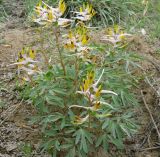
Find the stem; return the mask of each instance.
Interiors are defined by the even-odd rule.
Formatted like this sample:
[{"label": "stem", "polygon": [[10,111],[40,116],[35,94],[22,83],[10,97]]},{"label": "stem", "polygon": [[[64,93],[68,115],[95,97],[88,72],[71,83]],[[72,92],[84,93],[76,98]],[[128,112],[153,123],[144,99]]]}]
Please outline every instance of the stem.
[{"label": "stem", "polygon": [[91,127],[91,117],[89,112],[89,121],[88,126],[90,130]]},{"label": "stem", "polygon": [[43,50],[42,51],[43,56],[45,60],[45,62],[48,66],[49,65],[48,58]]},{"label": "stem", "polygon": [[[55,30],[56,44],[58,51],[60,59],[60,62],[64,72],[65,77],[66,75],[66,71],[65,66],[63,61],[62,54],[60,49],[59,40],[59,36],[56,28]],[[58,26],[57,28],[59,28]]]},{"label": "stem", "polygon": [[[89,110],[89,123],[88,126],[90,130],[91,127],[91,115]],[[90,106],[93,106],[91,98],[91,93],[88,98],[88,99]]]},{"label": "stem", "polygon": [[29,74],[28,77],[30,81],[32,86],[36,85],[35,84],[31,76]]},{"label": "stem", "polygon": [[75,89],[77,92],[78,84],[78,74],[79,70],[78,57],[76,55],[75,64]]},{"label": "stem", "polygon": [[[53,30],[56,30],[54,31],[56,40],[56,45],[59,55],[61,65],[63,69],[64,75],[65,77],[66,75],[66,71],[65,64],[64,64],[62,55],[59,42],[59,34],[57,33],[60,33],[56,31],[59,30],[59,27],[57,27]],[[63,101],[64,99],[64,105],[66,110],[68,110],[68,108],[66,104],[66,97],[64,97]]]},{"label": "stem", "polygon": [[40,41],[41,47],[41,52],[45,60],[45,62],[49,67],[49,61],[48,63],[49,60],[47,56],[44,51],[44,42],[42,32],[43,32],[43,28],[41,27],[40,31],[41,29],[40,34],[40,39],[42,39],[41,43]]}]

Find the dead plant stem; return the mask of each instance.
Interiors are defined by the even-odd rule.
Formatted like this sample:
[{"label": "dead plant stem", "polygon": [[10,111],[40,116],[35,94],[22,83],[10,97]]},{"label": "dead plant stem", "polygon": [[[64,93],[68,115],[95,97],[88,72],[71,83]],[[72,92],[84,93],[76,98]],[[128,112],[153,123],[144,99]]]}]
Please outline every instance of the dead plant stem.
[{"label": "dead plant stem", "polygon": [[141,89],[141,93],[144,104],[146,108],[147,109],[151,119],[156,130],[158,135],[159,141],[160,139],[160,133],[157,126],[155,121],[149,108],[146,102],[145,98],[143,94],[143,91]]}]

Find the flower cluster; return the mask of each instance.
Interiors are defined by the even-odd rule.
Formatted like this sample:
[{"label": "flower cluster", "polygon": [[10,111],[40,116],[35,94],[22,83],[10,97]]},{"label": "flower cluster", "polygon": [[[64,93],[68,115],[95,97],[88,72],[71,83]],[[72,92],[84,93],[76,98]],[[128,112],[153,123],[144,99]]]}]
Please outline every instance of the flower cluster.
[{"label": "flower cluster", "polygon": [[[73,12],[77,15],[76,17],[72,17],[72,19],[78,19],[79,21],[76,25],[76,30],[74,31],[70,31],[66,36],[65,34],[66,39],[64,42],[64,48],[68,49],[69,51],[76,52],[76,55],[80,58],[87,58],[90,48],[87,46],[89,42],[89,38],[90,39],[87,32],[87,28],[83,22],[91,20],[91,18],[95,15],[95,11],[92,6],[92,5],[88,3],[82,5],[84,6],[80,7],[80,12]],[[42,1],[35,7],[36,17],[35,19],[34,17],[34,22],[36,22],[40,24],[41,25],[46,25],[50,23],[57,22],[58,26],[63,27],[65,27],[69,25],[73,20],[62,18],[60,18],[64,13],[66,9],[66,5],[64,0],[60,0],[57,8],[53,8]]]},{"label": "flower cluster", "polygon": [[74,12],[76,15],[77,16],[73,18],[80,20],[81,21],[87,21],[91,20],[91,19],[96,13],[91,4],[87,3],[86,5],[84,4],[83,3],[83,7],[80,7],[80,11],[78,12]]},{"label": "flower cluster", "polygon": [[18,58],[16,63],[10,64],[10,66],[13,65],[17,65],[18,67],[18,75],[21,72],[25,73],[24,74],[23,80],[28,81],[30,81],[30,76],[40,72],[37,65],[35,63],[39,62],[37,61],[35,61],[36,54],[34,50],[26,48],[23,48],[18,54]]},{"label": "flower cluster", "polygon": [[107,35],[105,35],[100,39],[103,41],[107,41],[111,43],[111,45],[112,43],[114,47],[119,47],[123,46],[122,44],[127,38],[128,37],[132,35],[124,32],[123,31],[118,25],[116,25],[112,28],[108,28],[106,34]]},{"label": "flower cluster", "polygon": [[65,0],[60,0],[59,3],[58,7],[56,8],[52,8],[52,7],[48,5],[44,2],[43,1],[38,4],[35,8],[36,16],[33,21],[41,25],[45,25],[50,23],[57,22],[59,26],[64,27],[68,26],[71,22],[72,20],[64,18],[60,18],[64,13],[66,9],[66,5],[64,1]]},{"label": "flower cluster", "polygon": [[[77,93],[82,94],[87,100],[89,104],[89,106],[85,106],[75,105],[70,106],[70,108],[79,108],[87,110],[94,112],[100,110],[102,104],[103,105],[107,105],[109,104],[100,100],[101,96],[101,94],[111,94],[118,95],[115,92],[107,90],[103,90],[101,85],[99,85],[99,83],[103,75],[104,71],[105,70],[103,70],[100,76],[96,82],[95,79],[95,73],[93,72],[88,72],[87,77],[87,78],[83,80],[83,84],[80,87],[80,91],[77,91]],[[88,113],[84,118],[78,117],[76,117],[74,123],[77,124],[81,124],[88,120],[89,116]],[[103,116],[102,114],[101,116]]]},{"label": "flower cluster", "polygon": [[85,55],[86,57],[90,49],[88,45],[89,43],[90,38],[87,32],[87,28],[84,26],[83,26],[78,28],[74,31],[76,32],[72,32],[70,31],[66,36],[65,34],[66,40],[64,42],[64,48],[65,48],[72,52],[76,52],[76,55],[80,58],[85,58]]}]

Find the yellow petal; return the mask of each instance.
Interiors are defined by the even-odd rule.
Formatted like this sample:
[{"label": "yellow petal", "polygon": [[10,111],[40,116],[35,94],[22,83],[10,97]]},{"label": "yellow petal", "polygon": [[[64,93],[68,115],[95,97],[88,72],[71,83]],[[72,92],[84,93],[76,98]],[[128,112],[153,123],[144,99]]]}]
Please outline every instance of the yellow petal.
[{"label": "yellow petal", "polygon": [[107,34],[111,36],[114,34],[112,28],[108,28],[107,30]]},{"label": "yellow petal", "polygon": [[48,12],[48,20],[52,21],[54,18],[51,8]]},{"label": "yellow petal", "polygon": [[83,91],[83,87],[81,86],[80,85],[80,90]]},{"label": "yellow petal", "polygon": [[97,102],[93,107],[93,111],[94,109],[95,111],[99,109],[100,109],[101,104],[99,103],[101,102]]},{"label": "yellow petal", "polygon": [[89,37],[87,35],[83,35],[82,38],[82,42],[81,40],[82,44],[82,45],[86,45],[88,42],[89,41]]},{"label": "yellow petal", "polygon": [[93,17],[96,13],[94,9],[93,10],[92,8],[91,14]]},{"label": "yellow petal", "polygon": [[114,27],[114,31],[117,35],[119,32],[119,27],[120,26],[116,25]]},{"label": "yellow petal", "polygon": [[90,8],[89,3],[87,3],[86,8],[88,11],[88,13]]},{"label": "yellow petal", "polygon": [[42,5],[42,0],[40,0],[36,7],[41,7]]},{"label": "yellow petal", "polygon": [[60,0],[59,3],[59,9],[62,15],[63,15],[66,9],[66,5],[64,1],[65,0]]},{"label": "yellow petal", "polygon": [[88,80],[85,80],[84,89],[84,91],[87,91],[88,87]]},{"label": "yellow petal", "polygon": [[73,37],[73,35],[71,31],[69,31],[68,36],[69,39],[72,39]]},{"label": "yellow petal", "polygon": [[29,56],[31,59],[35,59],[35,51],[33,50],[29,50]]},{"label": "yellow petal", "polygon": [[81,6],[80,8],[80,12],[83,12],[83,8]]},{"label": "yellow petal", "polygon": [[95,94],[96,98],[98,98],[100,96],[102,88],[102,86],[100,85],[97,90]]},{"label": "yellow petal", "polygon": [[88,74],[89,83],[90,85],[93,84],[94,76],[94,72],[93,71]]},{"label": "yellow petal", "polygon": [[43,7],[45,9],[47,9],[48,8],[46,4],[44,4]]}]

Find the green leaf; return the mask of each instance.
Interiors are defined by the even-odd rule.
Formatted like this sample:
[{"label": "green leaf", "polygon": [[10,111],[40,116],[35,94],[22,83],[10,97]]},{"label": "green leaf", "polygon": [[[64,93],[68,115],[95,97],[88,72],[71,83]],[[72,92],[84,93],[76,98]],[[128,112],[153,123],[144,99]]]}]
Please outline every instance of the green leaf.
[{"label": "green leaf", "polygon": [[104,139],[103,140],[103,148],[107,153],[109,149],[109,147],[108,140],[106,138]]},{"label": "green leaf", "polygon": [[59,152],[60,150],[60,143],[57,139],[55,142],[55,147]]},{"label": "green leaf", "polygon": [[109,126],[109,128],[111,131],[113,137],[116,138],[116,124],[112,121]]},{"label": "green leaf", "polygon": [[52,154],[52,157],[57,157],[57,151],[55,149]]},{"label": "green leaf", "polygon": [[91,137],[92,137],[91,133],[90,133],[87,131],[85,131],[85,136],[89,142],[89,143],[93,144],[93,141]]},{"label": "green leaf", "polygon": [[57,133],[57,131],[52,129],[50,130],[48,130],[44,132],[45,134],[45,136],[50,137],[52,137],[56,135]]},{"label": "green leaf", "polygon": [[42,146],[44,150],[48,150],[52,148],[55,143],[55,141],[53,140],[49,140],[51,141],[48,141],[42,144]]},{"label": "green leaf", "polygon": [[103,136],[102,134],[102,143],[103,149],[107,152],[108,152],[109,146],[108,142],[109,144],[109,139],[107,135],[108,134],[104,134]]},{"label": "green leaf", "polygon": [[64,144],[60,146],[62,150],[63,149],[69,149],[74,146],[73,145],[72,143],[70,144],[69,142],[68,144]]},{"label": "green leaf", "polygon": [[111,137],[112,136],[109,136],[110,138],[110,142],[114,144],[118,149],[124,149],[123,140],[124,139],[119,138],[121,139]]},{"label": "green leaf", "polygon": [[69,150],[68,155],[67,153],[66,157],[75,157],[76,155],[76,151],[74,146],[73,148]]},{"label": "green leaf", "polygon": [[103,123],[102,128],[103,129],[105,129],[109,124],[109,120],[107,120]]},{"label": "green leaf", "polygon": [[88,153],[88,150],[87,141],[92,144],[93,142],[92,137],[91,139],[92,135],[92,134],[85,130],[81,128],[82,129],[80,129],[73,134],[73,136],[76,136],[75,141],[76,146],[80,141],[80,149],[84,151],[86,153]]},{"label": "green leaf", "polygon": [[48,104],[55,105],[60,107],[64,107],[63,101],[60,97],[56,96],[54,96],[49,94],[45,96],[45,99]]},{"label": "green leaf", "polygon": [[49,71],[45,74],[45,78],[48,80],[52,80],[54,75],[52,71]]},{"label": "green leaf", "polygon": [[51,122],[55,122],[59,120],[60,119],[64,118],[64,116],[60,113],[57,112],[52,115],[49,115],[44,118],[42,122],[49,123]]},{"label": "green leaf", "polygon": [[116,133],[118,138],[122,138],[124,134],[120,126],[122,124],[118,124],[116,127]]},{"label": "green leaf", "polygon": [[126,103],[124,93],[125,92],[121,91],[121,99],[124,106],[126,105]]},{"label": "green leaf", "polygon": [[82,137],[80,146],[82,150],[83,149],[85,153],[88,153],[88,149],[86,139],[83,135]]},{"label": "green leaf", "polygon": [[61,122],[60,129],[61,127],[61,131],[65,126],[65,118],[63,118]]},{"label": "green leaf", "polygon": [[80,140],[81,136],[81,132],[79,130],[76,135],[75,144],[78,144]]},{"label": "green leaf", "polygon": [[66,92],[61,89],[56,89],[58,88],[55,89],[54,87],[53,91],[57,94],[66,95],[68,93]]},{"label": "green leaf", "polygon": [[65,131],[66,134],[73,134],[74,137],[75,132],[74,134],[72,133],[76,131],[75,130],[74,128],[71,128]]},{"label": "green leaf", "polygon": [[97,141],[96,142],[96,147],[98,147],[102,144],[103,140],[103,136],[99,136]]},{"label": "green leaf", "polygon": [[127,127],[127,125],[126,125],[122,123],[121,125],[120,123],[120,128],[126,133],[128,137],[131,137],[131,135]]}]

